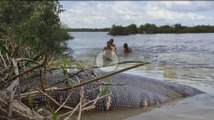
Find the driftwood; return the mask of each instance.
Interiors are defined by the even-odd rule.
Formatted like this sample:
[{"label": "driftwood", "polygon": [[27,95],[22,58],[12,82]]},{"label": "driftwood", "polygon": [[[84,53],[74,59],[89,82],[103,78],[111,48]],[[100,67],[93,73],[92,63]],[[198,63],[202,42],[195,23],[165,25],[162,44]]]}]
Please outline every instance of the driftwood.
[{"label": "driftwood", "polygon": [[[11,108],[13,113],[13,117],[17,116],[22,118],[19,119],[36,119],[40,120],[44,118],[43,117],[37,113],[32,111],[32,110],[25,105],[19,101],[17,100],[13,100],[11,103],[13,107]],[[8,112],[6,111],[8,106],[10,105],[6,102],[9,99],[7,94],[5,92],[1,91],[0,90],[0,94],[1,98],[0,97],[1,111],[2,111],[5,113],[0,115],[5,116],[8,120],[8,116],[7,118],[6,115]],[[0,119],[2,119],[1,116]],[[10,117],[12,117],[11,115]]]}]

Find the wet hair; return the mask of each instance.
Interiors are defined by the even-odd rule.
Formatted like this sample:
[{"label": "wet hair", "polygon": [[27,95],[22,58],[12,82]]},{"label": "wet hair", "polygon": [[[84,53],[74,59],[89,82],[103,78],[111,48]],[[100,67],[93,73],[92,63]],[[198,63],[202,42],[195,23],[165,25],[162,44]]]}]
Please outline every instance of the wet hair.
[{"label": "wet hair", "polygon": [[112,39],[110,39],[109,42],[113,43],[115,41]]},{"label": "wet hair", "polygon": [[109,41],[108,40],[106,44],[109,45],[112,43]]},{"label": "wet hair", "polygon": [[128,44],[126,43],[124,43],[123,47],[126,48],[128,48]]}]

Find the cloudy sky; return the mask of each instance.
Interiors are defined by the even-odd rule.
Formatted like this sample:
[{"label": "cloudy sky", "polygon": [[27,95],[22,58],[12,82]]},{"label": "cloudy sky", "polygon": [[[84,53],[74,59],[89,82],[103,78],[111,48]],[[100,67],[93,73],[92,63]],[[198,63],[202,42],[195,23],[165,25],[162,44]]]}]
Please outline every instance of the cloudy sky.
[{"label": "cloudy sky", "polygon": [[172,25],[178,23],[182,23],[180,24],[189,26],[198,25],[214,25],[214,1],[60,1],[60,2],[65,10],[65,12],[61,13],[60,16],[61,21],[69,27],[74,28],[96,28],[111,27],[113,24],[126,26],[132,23],[139,25],[147,23],[153,23],[157,25],[166,25],[164,24]]}]

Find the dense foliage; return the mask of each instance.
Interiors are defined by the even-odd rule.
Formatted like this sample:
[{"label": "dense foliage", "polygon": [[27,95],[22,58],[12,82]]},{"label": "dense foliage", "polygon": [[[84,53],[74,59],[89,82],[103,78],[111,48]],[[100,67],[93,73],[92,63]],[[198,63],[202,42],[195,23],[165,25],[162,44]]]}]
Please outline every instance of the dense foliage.
[{"label": "dense foliage", "polygon": [[131,24],[127,26],[128,32],[130,34],[136,34],[138,31],[137,26],[135,24]]},{"label": "dense foliage", "polygon": [[[29,57],[34,54],[45,53],[53,55],[60,54],[67,49],[65,41],[71,38],[68,33],[66,29],[62,27],[59,17],[59,13],[63,11],[61,5],[56,1],[46,1],[48,0],[40,1],[14,1],[11,0],[7,1],[0,1],[0,24],[1,22],[0,29],[1,34],[0,36],[2,40],[3,34],[13,39],[13,44],[18,44],[16,45],[20,47],[16,49],[26,57]],[[3,41],[1,41],[0,46],[3,46]],[[9,52],[9,47],[8,50]]]},{"label": "dense foliage", "polygon": [[112,26],[108,34],[113,35],[128,35],[129,33],[127,28],[120,25],[116,26],[117,25],[112,25]]},{"label": "dense foliage", "polygon": [[169,25],[156,26],[155,24],[145,23],[147,24],[141,25],[137,28],[138,27],[134,24],[131,24],[125,27],[124,27],[120,25],[113,25],[110,30],[109,33],[111,35],[126,35],[139,33],[142,34],[148,34],[165,33],[210,33],[214,32],[214,26],[206,25],[200,25],[189,27],[191,26],[182,26],[181,24]]}]

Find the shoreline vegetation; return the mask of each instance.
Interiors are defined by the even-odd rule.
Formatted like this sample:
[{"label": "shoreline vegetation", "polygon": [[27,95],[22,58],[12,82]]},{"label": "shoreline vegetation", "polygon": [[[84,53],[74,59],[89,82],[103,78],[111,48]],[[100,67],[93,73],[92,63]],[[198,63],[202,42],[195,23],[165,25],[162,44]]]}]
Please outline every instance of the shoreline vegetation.
[{"label": "shoreline vegetation", "polygon": [[[108,77],[114,74],[117,74],[126,70],[143,65],[143,63],[114,72],[106,76],[97,77],[91,80],[86,79],[83,83],[79,78],[72,79],[86,70],[93,71],[93,68],[89,68],[86,64],[76,61],[72,59],[72,49],[67,47],[66,41],[72,39],[73,37],[69,35],[67,28],[63,27],[58,14],[64,11],[58,1],[12,1],[0,1],[0,77],[0,120],[25,119],[50,119],[55,120],[63,118],[67,119],[76,118],[80,120],[82,112],[94,109],[97,101],[105,97],[111,96],[109,87],[101,87],[103,78]],[[57,94],[57,91],[61,91],[66,92],[74,90],[74,86],[79,91],[79,104],[74,108],[66,105],[72,94],[66,96],[66,99],[54,99],[53,94]],[[86,104],[87,95],[86,97],[83,93],[88,91],[84,90],[84,84],[90,84],[92,81],[99,85],[99,93],[94,100],[88,99]],[[63,77],[59,80],[60,82],[50,86],[49,82],[54,79],[50,75],[57,72],[62,73]],[[45,102],[41,107],[36,103],[35,99],[41,100],[41,97]],[[65,113],[60,113],[61,110],[69,111]],[[23,84],[22,82],[27,79],[28,82]],[[61,83],[63,87],[56,86]],[[34,77],[38,78],[37,80],[33,79]],[[36,87],[34,83],[39,84]],[[92,90],[96,91],[97,87]],[[73,70],[73,73],[68,72]]]},{"label": "shoreline vegetation", "polygon": [[208,25],[204,25],[188,26],[184,26],[180,24],[168,25],[164,25],[158,26],[154,24],[147,23],[142,25],[141,24],[138,28],[136,24],[131,24],[127,26],[117,25],[112,25],[111,28],[68,28],[68,31],[71,32],[108,32],[108,35],[116,36],[123,35],[142,34],[153,34],[170,33],[207,33],[214,33],[214,26]]},{"label": "shoreline vegetation", "polygon": [[[66,41],[72,39],[73,37],[69,35],[67,29],[63,27],[59,17],[59,13],[63,12],[62,6],[56,1],[0,1],[0,74],[0,120],[25,119],[51,119],[55,120],[60,116],[58,111],[64,109],[70,111],[67,113],[76,112],[80,109],[72,111],[70,107],[65,107],[65,105],[59,103],[49,95],[50,91],[48,84],[48,75],[55,70],[62,72],[67,77],[65,70],[68,67],[79,67],[84,70],[84,66],[80,64],[76,61],[72,61],[71,58],[72,50],[67,47]],[[27,87],[31,84],[27,84],[25,89],[22,89],[20,84],[22,80],[33,76],[39,76],[42,78],[38,81],[32,81],[39,84],[39,88],[34,89]],[[32,98],[35,92],[40,96],[45,98],[46,102],[43,108],[38,108]],[[22,99],[28,99],[28,104],[23,104]],[[27,96],[23,96],[23,94],[28,94]],[[56,92],[52,90],[51,92]]]}]

